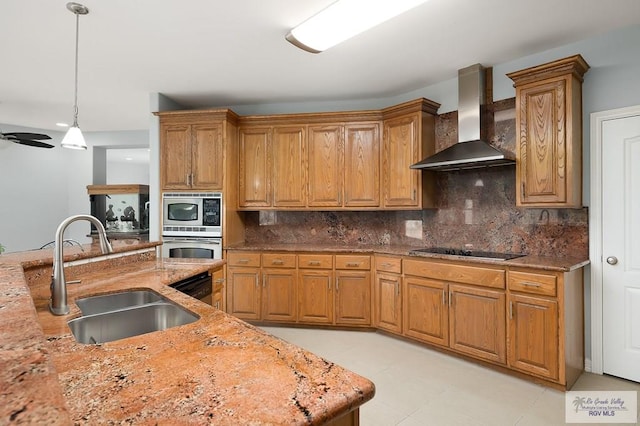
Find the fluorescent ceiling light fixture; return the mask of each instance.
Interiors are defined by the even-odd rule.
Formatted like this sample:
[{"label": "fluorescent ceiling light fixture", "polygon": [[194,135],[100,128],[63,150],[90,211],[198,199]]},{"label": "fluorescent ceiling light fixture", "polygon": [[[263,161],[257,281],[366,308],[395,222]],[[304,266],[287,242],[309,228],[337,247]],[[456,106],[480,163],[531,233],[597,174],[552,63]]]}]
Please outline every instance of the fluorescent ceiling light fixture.
[{"label": "fluorescent ceiling light fixture", "polygon": [[55,124],[57,125],[55,126],[62,127],[69,127],[69,124],[61,122],[59,122]]},{"label": "fluorescent ceiling light fixture", "polygon": [[413,8],[428,0],[339,0],[337,1],[291,30],[285,37],[291,43],[304,50],[314,53],[319,53],[354,36]]}]

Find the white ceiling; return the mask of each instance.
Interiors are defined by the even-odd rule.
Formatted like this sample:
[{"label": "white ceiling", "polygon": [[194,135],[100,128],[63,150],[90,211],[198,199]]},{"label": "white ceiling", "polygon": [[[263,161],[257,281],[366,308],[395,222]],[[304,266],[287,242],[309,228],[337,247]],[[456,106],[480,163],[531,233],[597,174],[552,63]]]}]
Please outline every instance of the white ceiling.
[{"label": "white ceiling", "polygon": [[[491,66],[627,26],[640,24],[640,0],[431,0],[413,10],[318,55],[307,53],[284,41],[287,31],[334,0],[171,0],[78,0],[90,9],[90,13],[80,18],[79,124],[83,131],[131,130],[149,127],[149,93],[160,92],[187,107],[220,106],[310,101],[314,102],[390,97],[456,77],[458,69],[477,62]],[[72,121],[75,16],[65,8],[66,0],[3,0],[0,9],[0,53],[0,123],[54,130],[56,121]]]}]

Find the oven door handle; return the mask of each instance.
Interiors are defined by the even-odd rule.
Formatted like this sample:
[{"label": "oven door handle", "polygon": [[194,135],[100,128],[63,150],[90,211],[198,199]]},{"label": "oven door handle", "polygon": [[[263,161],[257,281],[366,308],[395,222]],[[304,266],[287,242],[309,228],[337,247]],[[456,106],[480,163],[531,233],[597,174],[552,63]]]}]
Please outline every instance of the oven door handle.
[{"label": "oven door handle", "polygon": [[215,245],[220,245],[222,241],[218,240],[196,239],[183,238],[175,239],[173,238],[169,239],[165,238],[164,240],[163,238],[163,243],[201,243]]}]

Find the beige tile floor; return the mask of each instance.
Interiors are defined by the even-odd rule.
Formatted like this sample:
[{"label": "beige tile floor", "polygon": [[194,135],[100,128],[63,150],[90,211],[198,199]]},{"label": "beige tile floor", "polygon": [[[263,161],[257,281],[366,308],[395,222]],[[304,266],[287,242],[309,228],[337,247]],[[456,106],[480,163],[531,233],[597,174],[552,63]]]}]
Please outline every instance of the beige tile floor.
[{"label": "beige tile floor", "polygon": [[[361,407],[361,426],[486,425],[513,425],[524,426],[565,424],[565,397],[563,392],[537,385],[427,348],[417,344],[372,332],[342,331],[279,327],[261,327],[272,334],[311,351],[370,379],[376,384],[376,397]],[[636,390],[640,398],[640,384],[610,377],[584,373],[571,390]]]}]

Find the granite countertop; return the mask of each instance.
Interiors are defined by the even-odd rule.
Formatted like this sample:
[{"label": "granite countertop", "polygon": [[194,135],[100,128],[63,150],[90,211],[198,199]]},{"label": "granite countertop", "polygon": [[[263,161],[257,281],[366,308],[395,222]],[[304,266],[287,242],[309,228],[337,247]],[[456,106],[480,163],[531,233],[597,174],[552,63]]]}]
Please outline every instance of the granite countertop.
[{"label": "granite countertop", "polygon": [[352,246],[340,245],[286,244],[256,245],[248,244],[237,244],[223,247],[227,250],[262,251],[301,252],[353,253],[383,254],[401,256],[410,256],[453,261],[496,265],[508,267],[516,267],[531,268],[550,271],[568,272],[583,267],[590,263],[588,259],[576,257],[553,257],[528,255],[510,260],[501,260],[429,253],[413,254],[409,251],[423,247],[392,245],[360,245]]},{"label": "granite countertop", "polygon": [[[83,273],[81,285],[68,287],[71,313],[65,316],[54,316],[48,310],[48,284],[26,285],[24,269],[49,263],[46,256],[29,253],[22,255],[3,255],[0,264],[0,319],[3,323],[0,343],[0,423],[95,424],[99,423],[192,424],[320,424],[348,413],[373,397],[375,391],[373,383],[366,379],[169,287],[168,284],[202,271],[221,267],[225,261],[182,259],[152,259]],[[187,325],[98,345],[84,345],[76,342],[67,325],[67,320],[81,315],[73,300],[80,297],[132,288],[150,288],[198,315],[200,320]],[[90,258],[95,249],[80,253],[70,252],[69,259]],[[138,243],[128,249],[147,249],[158,244]]]}]

